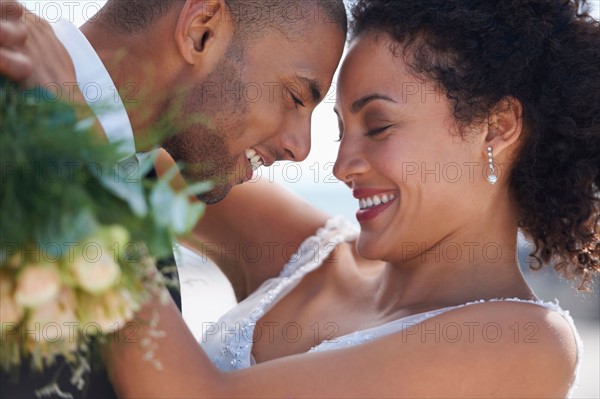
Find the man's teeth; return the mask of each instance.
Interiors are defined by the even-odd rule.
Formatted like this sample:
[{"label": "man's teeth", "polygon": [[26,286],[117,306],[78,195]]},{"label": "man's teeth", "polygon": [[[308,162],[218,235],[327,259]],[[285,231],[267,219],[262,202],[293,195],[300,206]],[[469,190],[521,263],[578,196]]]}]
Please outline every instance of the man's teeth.
[{"label": "man's teeth", "polygon": [[251,148],[245,150],[245,154],[248,159],[249,160],[253,170],[254,171],[264,164],[264,163],[263,159],[259,156],[255,150]]},{"label": "man's teeth", "polygon": [[359,200],[359,205],[360,209],[365,209],[387,203],[398,196],[395,194],[384,194],[382,195],[375,195],[371,197],[364,198]]}]

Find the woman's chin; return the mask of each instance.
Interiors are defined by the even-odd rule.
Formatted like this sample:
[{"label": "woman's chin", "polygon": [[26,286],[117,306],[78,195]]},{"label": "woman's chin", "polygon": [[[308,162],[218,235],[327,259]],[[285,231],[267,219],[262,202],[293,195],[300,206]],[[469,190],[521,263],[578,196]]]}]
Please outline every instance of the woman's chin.
[{"label": "woman's chin", "polygon": [[377,242],[377,238],[372,234],[367,233],[361,231],[356,243],[356,249],[359,255],[363,258],[367,260],[379,260],[383,259],[383,253],[380,248]]}]

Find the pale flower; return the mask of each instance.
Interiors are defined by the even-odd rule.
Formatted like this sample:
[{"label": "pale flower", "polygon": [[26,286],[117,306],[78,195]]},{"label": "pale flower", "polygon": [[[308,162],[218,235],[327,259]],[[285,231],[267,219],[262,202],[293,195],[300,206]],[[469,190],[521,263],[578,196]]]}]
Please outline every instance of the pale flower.
[{"label": "pale flower", "polygon": [[3,328],[9,324],[16,325],[21,319],[23,315],[23,307],[16,302],[12,294],[12,283],[6,273],[0,271],[0,323]]},{"label": "pale flower", "polygon": [[112,287],[119,279],[121,271],[119,266],[108,251],[102,250],[97,259],[91,259],[87,260],[81,255],[77,256],[71,266],[77,282],[84,290],[93,294],[98,294]]},{"label": "pale flower", "polygon": [[12,325],[16,325],[21,319],[23,315],[23,307],[16,302],[11,296],[0,296],[0,324],[3,326]]},{"label": "pale flower", "polygon": [[0,296],[10,296],[12,293],[12,288],[13,284],[10,277],[8,273],[0,269]]},{"label": "pale flower", "polygon": [[109,225],[111,226],[106,226],[100,229],[96,235],[92,240],[97,241],[104,241],[104,246],[108,248],[119,258],[124,254],[127,247],[130,242],[130,235],[126,228],[120,225]]},{"label": "pale flower", "polygon": [[7,262],[7,265],[14,269],[16,269],[24,263],[24,259],[22,251],[18,251],[9,258]]},{"label": "pale flower", "polygon": [[37,342],[48,343],[53,343],[57,341],[62,340],[74,343],[77,337],[77,333],[79,326],[78,320],[75,314],[75,308],[76,304],[75,297],[71,289],[67,287],[63,287],[56,299],[33,309],[30,313],[27,319],[26,326],[29,338],[33,339]]},{"label": "pale flower", "polygon": [[59,271],[55,263],[30,263],[17,275],[17,284],[15,294],[16,301],[21,305],[27,307],[37,307],[55,298],[60,289],[61,281]]},{"label": "pale flower", "polygon": [[139,307],[126,290],[122,289],[117,291],[109,291],[100,296],[95,297],[87,303],[83,311],[84,315],[82,315],[85,322],[82,327],[84,333],[88,335],[92,334],[94,335],[100,332],[104,334],[109,333],[114,333],[120,329],[129,321],[133,319],[134,313]]}]

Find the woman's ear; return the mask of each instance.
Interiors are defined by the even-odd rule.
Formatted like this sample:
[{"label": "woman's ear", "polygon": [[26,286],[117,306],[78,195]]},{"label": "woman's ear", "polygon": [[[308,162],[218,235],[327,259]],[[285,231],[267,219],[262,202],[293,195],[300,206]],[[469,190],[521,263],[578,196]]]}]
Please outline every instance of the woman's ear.
[{"label": "woman's ear", "polygon": [[492,147],[494,155],[498,155],[518,141],[522,134],[523,126],[523,111],[521,102],[513,97],[507,97],[502,99],[488,117],[488,123],[487,132],[484,143],[484,150],[487,154],[487,147]]},{"label": "woman's ear", "polygon": [[207,73],[218,62],[225,53],[233,37],[234,28],[232,19],[227,17],[227,7],[224,0],[186,0],[179,17],[175,33],[175,38],[179,51],[188,64],[194,65],[203,68],[207,68]]}]

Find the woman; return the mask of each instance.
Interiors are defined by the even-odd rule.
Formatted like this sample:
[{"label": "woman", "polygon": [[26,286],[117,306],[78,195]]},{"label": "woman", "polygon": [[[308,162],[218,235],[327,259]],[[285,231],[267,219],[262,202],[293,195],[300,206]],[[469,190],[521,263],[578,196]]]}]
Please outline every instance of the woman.
[{"label": "woman", "polygon": [[[204,334],[202,350],[195,342],[172,303],[147,308],[139,315],[144,319],[159,314],[157,329],[166,332],[152,353],[163,366],[160,370],[143,359],[144,347],[132,344],[114,344],[110,363],[114,387],[122,396],[223,397],[335,396],[348,397],[565,397],[573,385],[580,352],[579,338],[568,314],[556,305],[538,300],[519,272],[515,251],[518,227],[537,244],[537,257],[585,284],[600,270],[599,199],[600,173],[600,34],[598,23],[576,12],[577,3],[558,1],[405,1],[361,0],[353,8],[354,37],[340,73],[336,109],[340,124],[340,146],[335,172],[352,189],[360,208],[356,215],[362,229],[353,247],[354,231],[335,219],[312,235],[328,219],[294,197],[265,184],[246,185],[206,213],[204,238],[224,245],[211,252],[236,285],[238,297],[247,298]],[[232,251],[233,244],[275,249],[270,251]],[[310,235],[290,260],[287,250]],[[147,327],[140,326],[142,338],[148,335]]]}]

